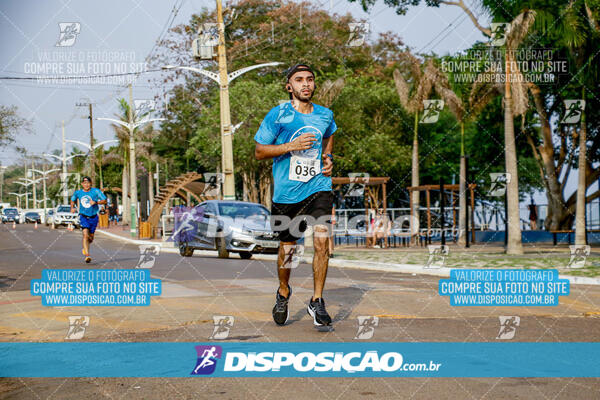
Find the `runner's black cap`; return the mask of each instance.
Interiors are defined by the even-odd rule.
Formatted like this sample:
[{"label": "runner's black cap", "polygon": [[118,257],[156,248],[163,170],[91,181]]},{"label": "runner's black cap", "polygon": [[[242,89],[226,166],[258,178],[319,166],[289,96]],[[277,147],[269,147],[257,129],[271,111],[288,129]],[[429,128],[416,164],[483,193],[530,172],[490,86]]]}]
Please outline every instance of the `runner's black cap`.
[{"label": "runner's black cap", "polygon": [[311,73],[312,73],[314,79],[315,75],[315,73],[314,72],[310,66],[306,64],[298,63],[300,64],[296,64],[288,69],[286,72],[286,77],[288,81],[296,72],[307,71]]},{"label": "runner's black cap", "polygon": [[83,176],[81,181],[83,182],[87,180],[88,181],[91,183],[92,183],[92,181],[90,177],[88,176]]}]

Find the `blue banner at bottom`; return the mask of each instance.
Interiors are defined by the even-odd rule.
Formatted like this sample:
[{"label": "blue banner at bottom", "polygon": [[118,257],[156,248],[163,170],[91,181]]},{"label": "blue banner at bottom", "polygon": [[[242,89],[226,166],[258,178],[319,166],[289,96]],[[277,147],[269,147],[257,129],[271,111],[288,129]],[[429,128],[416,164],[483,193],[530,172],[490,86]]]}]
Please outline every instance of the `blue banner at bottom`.
[{"label": "blue banner at bottom", "polygon": [[242,343],[237,342],[199,343],[83,343],[0,343],[0,376],[5,377],[600,377],[600,343],[459,343],[447,342],[425,343],[391,343],[369,342],[354,343],[326,342],[314,343],[310,342]]}]

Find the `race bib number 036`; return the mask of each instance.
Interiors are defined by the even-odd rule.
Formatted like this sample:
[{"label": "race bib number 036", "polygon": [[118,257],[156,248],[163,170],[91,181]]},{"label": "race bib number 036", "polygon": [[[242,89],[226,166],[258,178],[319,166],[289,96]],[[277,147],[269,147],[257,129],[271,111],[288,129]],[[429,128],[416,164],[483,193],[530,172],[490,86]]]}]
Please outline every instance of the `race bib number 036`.
[{"label": "race bib number 036", "polygon": [[290,162],[289,179],[294,181],[307,182],[315,176],[321,172],[320,160],[296,156],[292,156]]}]

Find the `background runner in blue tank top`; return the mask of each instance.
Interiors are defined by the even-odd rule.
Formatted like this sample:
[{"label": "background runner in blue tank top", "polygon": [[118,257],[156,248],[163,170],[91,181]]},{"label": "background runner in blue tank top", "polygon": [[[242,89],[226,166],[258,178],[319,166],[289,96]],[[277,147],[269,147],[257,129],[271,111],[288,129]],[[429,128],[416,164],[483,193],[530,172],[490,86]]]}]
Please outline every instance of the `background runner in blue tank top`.
[{"label": "background runner in blue tank top", "polygon": [[89,245],[93,242],[95,230],[98,223],[98,218],[99,204],[107,204],[107,199],[101,190],[92,187],[91,177],[83,176],[81,184],[83,188],[75,191],[71,198],[71,212],[75,212],[75,207],[78,201],[79,223],[83,232],[82,247],[82,252],[85,258],[85,263],[91,263],[91,258],[89,254]]}]

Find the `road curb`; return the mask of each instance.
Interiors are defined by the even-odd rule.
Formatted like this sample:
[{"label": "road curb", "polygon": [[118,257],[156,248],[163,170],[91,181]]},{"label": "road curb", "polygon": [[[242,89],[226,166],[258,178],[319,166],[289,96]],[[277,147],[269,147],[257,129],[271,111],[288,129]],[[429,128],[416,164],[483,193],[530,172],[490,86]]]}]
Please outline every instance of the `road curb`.
[{"label": "road curb", "polygon": [[[329,260],[329,265],[334,267],[343,268],[359,269],[388,272],[405,273],[415,275],[423,275],[443,277],[449,277],[451,268],[442,267],[440,268],[431,268],[424,265],[412,264],[398,264],[348,260],[333,258]],[[157,242],[131,239],[98,229],[97,231],[112,238],[133,244],[144,245],[160,245],[163,253],[179,254],[179,249],[172,247],[164,247],[162,242]],[[600,285],[600,278],[583,277],[566,275],[559,275],[559,278],[568,280],[570,284],[591,285]],[[255,254],[252,259],[267,261],[275,261],[278,256],[274,255]],[[194,254],[212,256],[218,256],[217,251],[203,250],[196,250]],[[306,257],[302,260],[307,263],[312,263],[312,258]]]}]

